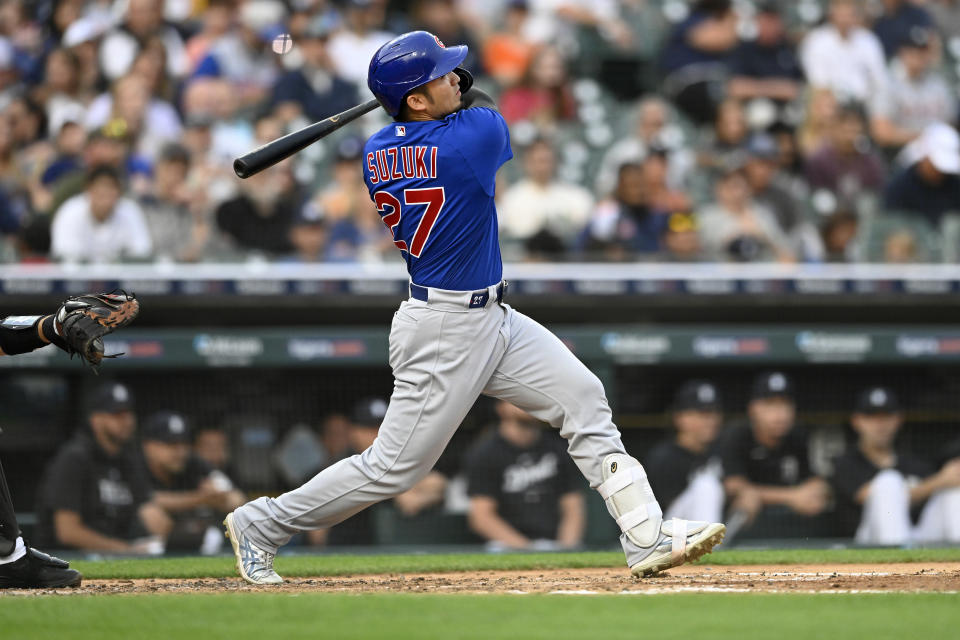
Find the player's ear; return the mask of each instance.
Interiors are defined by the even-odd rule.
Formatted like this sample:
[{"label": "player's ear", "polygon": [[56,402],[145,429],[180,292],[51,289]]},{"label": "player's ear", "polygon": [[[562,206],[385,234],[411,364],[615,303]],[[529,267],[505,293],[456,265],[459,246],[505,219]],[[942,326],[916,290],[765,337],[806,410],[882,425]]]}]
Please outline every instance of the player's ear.
[{"label": "player's ear", "polygon": [[427,106],[426,96],[422,93],[417,91],[408,94],[405,99],[408,109],[412,112],[417,112],[426,110]]}]

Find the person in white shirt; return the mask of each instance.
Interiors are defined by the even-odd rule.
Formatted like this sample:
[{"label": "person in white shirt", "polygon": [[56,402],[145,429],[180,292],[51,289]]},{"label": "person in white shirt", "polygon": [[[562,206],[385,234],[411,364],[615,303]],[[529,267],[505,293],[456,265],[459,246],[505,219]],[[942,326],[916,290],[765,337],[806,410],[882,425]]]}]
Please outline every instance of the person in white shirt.
[{"label": "person in white shirt", "polygon": [[166,55],[166,71],[173,78],[183,78],[188,70],[188,61],[183,41],[175,28],[163,22],[163,0],[128,0],[123,23],[108,33],[100,44],[99,57],[100,67],[107,79],[113,81],[125,75],[130,69],[143,43],[149,38],[159,38],[163,43]]},{"label": "person in white shirt", "polygon": [[593,203],[593,198],[589,191],[578,185],[561,181],[555,177],[556,161],[555,149],[550,141],[541,138],[533,141],[526,149],[524,155],[524,177],[506,190],[497,206],[501,234],[505,249],[511,245],[518,245],[539,234],[549,234],[566,246],[570,246],[575,236],[587,222]]},{"label": "person in white shirt", "polygon": [[828,23],[809,32],[802,42],[800,49],[801,63],[808,82],[814,88],[830,88],[842,101],[851,100],[863,102],[886,89],[886,65],[882,47],[877,37],[862,26],[862,15],[858,0],[831,0]]},{"label": "person in white shirt", "polygon": [[51,252],[56,259],[67,261],[109,262],[127,258],[146,258],[152,254],[151,238],[140,207],[133,200],[122,197],[122,183],[119,171],[110,166],[102,165],[93,168],[88,175],[86,188],[84,192],[65,201],[55,213],[51,228]]},{"label": "person in white shirt", "polygon": [[332,35],[328,43],[329,56],[338,75],[364,89],[366,88],[368,62],[376,51],[385,43],[394,37],[392,33],[382,30],[384,18],[384,3],[380,0],[348,0],[344,9],[344,24],[346,28]]},{"label": "person in white shirt", "polygon": [[932,30],[913,28],[902,43],[889,68],[889,83],[886,91],[875,95],[870,103],[871,132],[878,145],[897,149],[918,138],[927,125],[939,122],[951,122],[957,114],[957,100],[954,92],[941,74],[934,69],[939,57],[939,48],[935,34]]}]

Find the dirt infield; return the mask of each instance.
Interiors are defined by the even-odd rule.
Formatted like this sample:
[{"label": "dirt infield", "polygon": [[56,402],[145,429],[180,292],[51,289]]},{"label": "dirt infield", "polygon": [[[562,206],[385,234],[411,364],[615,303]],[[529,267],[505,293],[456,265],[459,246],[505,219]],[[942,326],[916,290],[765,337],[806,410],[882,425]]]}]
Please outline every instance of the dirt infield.
[{"label": "dirt infield", "polygon": [[415,574],[362,575],[315,578],[293,578],[276,587],[255,587],[244,583],[238,578],[111,580],[88,580],[78,589],[39,591],[7,591],[3,595],[81,594],[96,595],[136,593],[215,593],[258,591],[356,593],[479,593],[524,594],[530,593],[585,594],[614,593],[647,594],[685,592],[779,592],[783,593],[960,592],[960,562],[944,563],[735,566],[723,567],[695,566],[678,567],[658,576],[641,580],[632,578],[625,569],[575,569],[520,571],[491,571]]}]

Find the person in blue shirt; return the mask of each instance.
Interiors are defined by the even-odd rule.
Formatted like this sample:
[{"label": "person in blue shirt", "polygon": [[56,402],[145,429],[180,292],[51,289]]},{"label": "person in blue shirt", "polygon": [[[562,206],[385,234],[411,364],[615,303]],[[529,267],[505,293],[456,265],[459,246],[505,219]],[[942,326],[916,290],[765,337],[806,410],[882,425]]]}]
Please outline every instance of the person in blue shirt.
[{"label": "person in blue shirt", "polygon": [[892,176],[884,191],[884,206],[890,210],[896,210],[919,214],[936,226],[944,214],[960,212],[960,135],[952,126],[938,122],[927,127],[918,142],[923,154],[920,159]]},{"label": "person in blue shirt", "polygon": [[447,47],[433,34],[417,30],[387,42],[375,53],[369,67],[368,86],[394,121],[370,137],[363,149],[362,164],[367,188],[408,267],[410,296],[395,313],[389,336],[389,361],[395,378],[394,389],[376,439],[366,450],[327,467],[304,485],[277,498],[259,498],[226,515],[225,524],[242,578],[257,585],[283,582],[272,567],[275,554],[295,533],[333,526],[369,506],[410,489],[430,472],[466,415],[481,394],[504,400],[558,429],[574,462],[593,488],[601,494],[622,532],[621,541],[630,570],[637,576],[650,575],[704,555],[721,541],[726,527],[719,523],[665,520],[640,463],[626,453],[600,381],[552,332],[506,304],[494,195],[496,170],[512,157],[508,127],[490,97],[472,87],[472,76],[460,66],[467,54],[466,46]]},{"label": "person in blue shirt", "polygon": [[660,66],[665,76],[663,85],[664,91],[685,114],[699,124],[706,124],[714,121],[717,106],[723,98],[729,70],[729,59],[738,44],[737,19],[730,0],[699,0],[692,7],[689,15],[673,29],[666,42],[660,56]]},{"label": "person in blue shirt", "polygon": [[359,100],[354,84],[337,75],[329,61],[326,45],[333,25],[327,20],[313,20],[308,27],[301,45],[304,61],[299,68],[289,71],[279,78],[273,89],[271,101],[275,112],[286,122],[301,113],[315,122],[345,110],[356,104]]}]

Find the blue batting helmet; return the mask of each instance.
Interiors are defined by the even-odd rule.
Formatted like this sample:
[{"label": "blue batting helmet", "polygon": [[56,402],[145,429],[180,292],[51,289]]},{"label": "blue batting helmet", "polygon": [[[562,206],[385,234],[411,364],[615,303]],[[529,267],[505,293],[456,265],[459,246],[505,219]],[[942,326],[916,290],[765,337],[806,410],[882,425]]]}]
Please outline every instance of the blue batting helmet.
[{"label": "blue batting helmet", "polygon": [[399,113],[403,100],[409,91],[446,74],[458,67],[467,55],[468,48],[464,45],[446,47],[437,36],[425,31],[414,31],[399,36],[383,45],[374,55],[369,64],[367,84],[370,90],[389,114],[395,116]]}]

